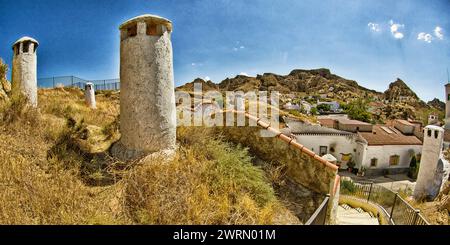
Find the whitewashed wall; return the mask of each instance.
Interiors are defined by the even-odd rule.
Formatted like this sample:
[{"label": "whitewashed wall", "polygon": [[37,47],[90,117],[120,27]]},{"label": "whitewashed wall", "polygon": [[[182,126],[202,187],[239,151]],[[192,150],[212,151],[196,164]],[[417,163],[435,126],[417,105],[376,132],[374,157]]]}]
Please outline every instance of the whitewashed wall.
[{"label": "whitewashed wall", "polygon": [[[356,145],[354,140],[352,136],[336,135],[306,135],[296,135],[297,141],[304,146],[318,154],[320,153],[320,146],[328,146],[328,153],[333,155],[339,162],[341,159],[341,153],[348,154],[346,153],[351,153],[353,158],[355,157],[355,153]],[[334,146],[335,151],[330,153],[330,146]]]},{"label": "whitewashed wall", "polygon": [[[362,160],[362,166],[364,166],[368,169],[403,168],[408,168],[411,160],[410,150],[414,150],[415,154],[421,154],[422,149],[422,145],[385,145],[383,146],[366,146],[366,150],[364,156]],[[389,166],[390,155],[399,155],[400,157],[398,165],[394,166]],[[378,159],[377,168],[370,167],[371,159],[376,158]]]}]

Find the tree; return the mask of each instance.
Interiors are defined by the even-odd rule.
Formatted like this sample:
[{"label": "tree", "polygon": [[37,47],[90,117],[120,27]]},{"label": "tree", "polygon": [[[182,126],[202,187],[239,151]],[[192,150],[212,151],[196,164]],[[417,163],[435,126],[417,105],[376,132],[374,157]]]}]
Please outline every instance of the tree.
[{"label": "tree", "polygon": [[367,103],[362,99],[358,99],[354,101],[345,106],[344,109],[345,111],[351,119],[357,120],[365,122],[371,122],[372,117],[370,113],[368,112]]},{"label": "tree", "polygon": [[415,155],[413,155],[411,159],[408,173],[408,177],[413,178],[411,179],[415,179],[417,178],[418,170],[418,166],[417,159]]},{"label": "tree", "polygon": [[319,104],[317,107],[318,110],[321,111],[329,111],[331,110],[331,106],[328,104]]}]

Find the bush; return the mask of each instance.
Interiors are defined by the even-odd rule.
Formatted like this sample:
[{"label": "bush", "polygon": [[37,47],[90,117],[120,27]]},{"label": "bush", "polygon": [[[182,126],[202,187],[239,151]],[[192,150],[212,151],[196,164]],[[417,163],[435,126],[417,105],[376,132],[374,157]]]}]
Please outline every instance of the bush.
[{"label": "bush", "polygon": [[212,136],[210,130],[203,128],[179,128],[178,135],[181,146],[175,159],[164,164],[158,162],[146,163],[132,171],[125,179],[126,187],[126,206],[133,220],[138,223],[151,224],[271,224],[278,205],[272,186],[261,169],[253,166],[247,149],[240,147],[233,146]]},{"label": "bush", "polygon": [[354,120],[359,120],[365,122],[370,122],[372,121],[372,117],[370,113],[368,111],[367,104],[364,100],[360,99],[357,100],[352,102],[343,107],[344,111],[348,114],[349,117]]},{"label": "bush", "polygon": [[345,180],[341,181],[341,193],[345,195],[346,194],[350,194],[355,193],[356,189],[356,185],[350,180]]}]

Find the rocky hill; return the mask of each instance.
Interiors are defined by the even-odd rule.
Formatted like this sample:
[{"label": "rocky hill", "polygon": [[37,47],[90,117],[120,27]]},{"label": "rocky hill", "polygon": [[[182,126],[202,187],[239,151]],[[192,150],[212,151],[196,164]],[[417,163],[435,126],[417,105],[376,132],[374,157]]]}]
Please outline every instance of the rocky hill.
[{"label": "rocky hill", "polygon": [[427,104],[431,107],[441,111],[444,111],[445,109],[445,103],[438,99],[439,98],[434,98],[434,99],[428,102]]},{"label": "rocky hill", "polygon": [[201,83],[204,91],[212,90],[229,91],[243,91],[245,92],[254,90],[265,91],[277,91],[283,94],[294,94],[294,97],[317,96],[331,100],[335,100],[339,102],[348,103],[356,99],[362,99],[366,100],[375,121],[379,122],[383,122],[388,119],[400,118],[405,119],[409,118],[426,122],[429,113],[434,112],[441,113],[445,107],[436,99],[427,104],[419,98],[415,92],[403,81],[399,78],[390,84],[387,90],[383,93],[360,86],[356,81],[347,79],[331,73],[329,69],[321,68],[312,70],[296,69],[292,71],[287,75],[280,75],[272,73],[265,73],[254,77],[239,75],[233,78],[227,78],[219,83],[215,83],[198,79],[177,88],[178,90],[193,91],[193,85],[196,81]]},{"label": "rocky hill", "polygon": [[200,78],[198,78],[193,81],[182,86],[176,88],[177,90],[188,91],[194,91],[194,84],[200,84],[202,85],[202,89],[203,91],[218,90],[220,89],[219,86],[211,81],[206,81]]},{"label": "rocky hill", "polygon": [[405,82],[398,78],[397,79],[397,80],[389,85],[389,87],[384,93],[384,97],[385,99],[390,101],[411,102],[419,102],[420,100],[416,93],[411,90],[406,84]]},{"label": "rocky hill", "polygon": [[243,91],[245,92],[253,90],[268,91],[278,91],[281,93],[305,93],[309,95],[321,95],[325,94],[329,98],[344,100],[351,98],[358,98],[362,96],[381,97],[382,93],[362,87],[355,81],[346,79],[331,73],[329,69],[320,68],[322,69],[305,70],[299,69],[294,70],[287,75],[281,75],[270,73],[266,73],[254,77],[239,75],[233,78],[228,78],[217,84],[210,82],[205,82],[201,78],[180,87],[178,89],[191,91],[193,87],[192,83],[196,81],[201,82],[204,86],[204,90],[211,88],[217,88],[222,91]]}]

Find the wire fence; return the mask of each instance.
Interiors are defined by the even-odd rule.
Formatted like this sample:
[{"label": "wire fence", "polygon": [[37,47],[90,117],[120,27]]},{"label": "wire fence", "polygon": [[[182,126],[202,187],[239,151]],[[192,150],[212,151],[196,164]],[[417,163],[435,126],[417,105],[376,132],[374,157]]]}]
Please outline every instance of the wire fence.
[{"label": "wire fence", "polygon": [[94,84],[94,88],[96,91],[105,90],[120,90],[120,80],[118,79],[91,80],[86,80],[75,76],[58,76],[60,77],[40,78],[38,80],[38,86],[41,88],[45,88],[68,87],[76,87],[84,90],[86,83],[90,82]]},{"label": "wire fence", "polygon": [[414,208],[397,193],[390,190],[381,185],[377,185],[371,182],[356,182],[345,180],[341,180],[341,194],[356,197],[378,205],[385,209],[391,222],[396,225],[429,225],[425,218],[421,215],[420,210]]}]

